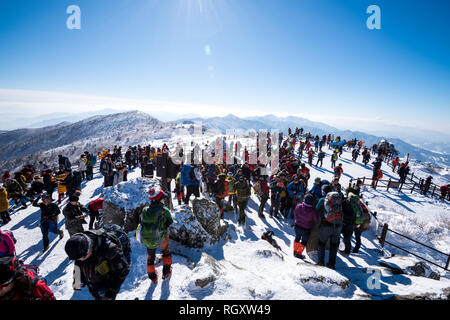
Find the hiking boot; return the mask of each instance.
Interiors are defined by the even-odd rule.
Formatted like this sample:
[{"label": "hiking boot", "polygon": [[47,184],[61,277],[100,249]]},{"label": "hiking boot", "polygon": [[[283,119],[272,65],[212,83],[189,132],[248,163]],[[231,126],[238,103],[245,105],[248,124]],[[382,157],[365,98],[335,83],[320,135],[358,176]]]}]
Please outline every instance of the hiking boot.
[{"label": "hiking boot", "polygon": [[259,218],[264,219],[265,219],[265,218],[264,214],[259,214],[259,216],[258,214]]},{"label": "hiking boot", "polygon": [[171,276],[172,270],[172,269],[170,265],[164,265],[163,268],[163,274],[162,279],[164,280]]},{"label": "hiking boot", "polygon": [[330,269],[335,270],[335,266],[333,265],[327,264],[327,266],[326,267]]},{"label": "hiking boot", "polygon": [[44,246],[43,253],[46,252],[49,248],[49,246],[46,246],[45,248]]},{"label": "hiking boot", "polygon": [[59,230],[59,239],[62,239],[64,235],[64,232],[61,230]]},{"label": "hiking boot", "polygon": [[158,275],[156,270],[155,272],[148,273],[148,275],[150,279],[153,283],[157,283],[158,279]]},{"label": "hiking boot", "polygon": [[350,255],[350,250],[339,250],[340,253],[344,255]]},{"label": "hiking boot", "polygon": [[297,252],[294,252],[294,257],[298,258],[299,259],[304,260],[305,258],[306,257],[302,254],[298,254]]}]

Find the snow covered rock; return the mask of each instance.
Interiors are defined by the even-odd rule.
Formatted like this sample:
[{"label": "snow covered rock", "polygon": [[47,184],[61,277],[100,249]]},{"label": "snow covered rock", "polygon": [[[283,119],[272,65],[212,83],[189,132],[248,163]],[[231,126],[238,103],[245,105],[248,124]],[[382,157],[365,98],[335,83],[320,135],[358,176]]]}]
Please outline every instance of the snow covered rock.
[{"label": "snow covered rock", "polygon": [[424,277],[436,280],[440,280],[440,275],[432,270],[426,263],[415,258],[406,256],[398,255],[393,255],[392,257],[380,259],[379,263],[380,265],[389,269],[395,274],[406,274],[416,276]]},{"label": "snow covered rock", "polygon": [[217,206],[214,201],[203,198],[192,200],[193,207],[193,211],[186,205],[182,205],[175,208],[173,212],[174,222],[169,228],[169,235],[171,239],[175,240],[188,247],[201,248],[206,244],[211,244],[217,242],[227,230],[228,224],[224,224],[220,219],[220,213]]},{"label": "snow covered rock", "polygon": [[209,199],[203,198],[197,198],[192,201],[193,212],[195,216],[199,222],[208,233],[213,237],[213,241],[217,241],[226,231],[228,226],[227,224],[222,224],[220,217],[220,212],[216,202]]},{"label": "snow covered rock", "polygon": [[139,177],[133,180],[117,184],[116,186],[104,188],[103,192],[104,196],[103,211],[103,222],[107,224],[116,224],[124,228],[127,233],[137,228],[139,221],[139,217],[144,207],[150,202],[148,198],[148,190],[152,187],[159,187],[159,181],[155,179]]}]

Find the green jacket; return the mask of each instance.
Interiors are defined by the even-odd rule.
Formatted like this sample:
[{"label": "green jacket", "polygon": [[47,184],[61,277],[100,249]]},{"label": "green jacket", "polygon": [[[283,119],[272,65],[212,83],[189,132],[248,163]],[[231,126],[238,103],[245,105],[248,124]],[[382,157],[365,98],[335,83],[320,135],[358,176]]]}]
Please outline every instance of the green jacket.
[{"label": "green jacket", "polygon": [[144,207],[141,216],[140,230],[139,230],[141,242],[148,248],[155,248],[159,246],[168,234],[168,227],[173,223],[173,219],[169,209],[165,207],[162,203],[152,203],[148,206]]}]

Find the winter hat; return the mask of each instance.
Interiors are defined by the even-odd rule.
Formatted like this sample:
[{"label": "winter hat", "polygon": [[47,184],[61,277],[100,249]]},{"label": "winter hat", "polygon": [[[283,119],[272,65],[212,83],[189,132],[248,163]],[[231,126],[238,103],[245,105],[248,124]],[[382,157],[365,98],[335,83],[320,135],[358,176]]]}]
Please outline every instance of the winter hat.
[{"label": "winter hat", "polygon": [[313,205],[314,201],[314,197],[310,194],[308,193],[305,197],[304,202],[309,205]]},{"label": "winter hat", "polygon": [[75,195],[71,195],[69,198],[69,202],[77,202],[79,201],[79,197]]},{"label": "winter hat", "polygon": [[69,260],[77,260],[82,258],[86,256],[92,246],[92,240],[86,235],[82,233],[76,233],[66,242],[65,247],[66,254],[68,255]]},{"label": "winter hat", "polygon": [[148,190],[149,198],[152,201],[157,201],[167,197],[167,194],[162,191],[161,189],[157,188],[152,188]]}]

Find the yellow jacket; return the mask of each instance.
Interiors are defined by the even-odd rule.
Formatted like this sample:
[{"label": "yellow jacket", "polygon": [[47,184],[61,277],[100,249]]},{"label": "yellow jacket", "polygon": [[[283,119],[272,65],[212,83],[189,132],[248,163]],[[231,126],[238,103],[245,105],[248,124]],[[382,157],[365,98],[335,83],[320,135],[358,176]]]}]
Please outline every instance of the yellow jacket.
[{"label": "yellow jacket", "polygon": [[9,208],[9,202],[7,197],[7,193],[6,189],[1,189],[0,192],[0,212],[3,212],[8,210]]},{"label": "yellow jacket", "polygon": [[67,192],[67,189],[65,185],[63,184],[62,184],[67,175],[68,174],[61,174],[56,177],[57,183],[57,190],[58,194],[63,194]]}]

